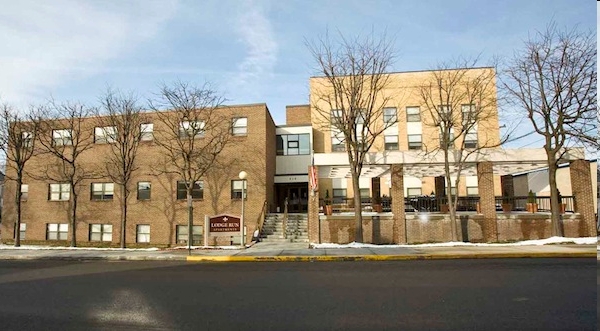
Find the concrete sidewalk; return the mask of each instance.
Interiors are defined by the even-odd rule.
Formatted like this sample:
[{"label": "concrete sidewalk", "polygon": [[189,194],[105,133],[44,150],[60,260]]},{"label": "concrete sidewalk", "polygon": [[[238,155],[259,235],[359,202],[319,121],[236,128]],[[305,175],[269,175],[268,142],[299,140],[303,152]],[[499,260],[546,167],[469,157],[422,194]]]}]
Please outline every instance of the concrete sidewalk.
[{"label": "concrete sidewalk", "polygon": [[260,242],[246,249],[195,249],[190,256],[187,250],[107,250],[81,249],[0,249],[0,260],[144,260],[214,262],[290,261],[379,261],[402,260],[440,259],[518,258],[553,257],[597,257],[597,245],[560,244],[550,245],[513,246],[441,247],[384,247],[334,248],[309,248],[307,243],[264,243]]}]

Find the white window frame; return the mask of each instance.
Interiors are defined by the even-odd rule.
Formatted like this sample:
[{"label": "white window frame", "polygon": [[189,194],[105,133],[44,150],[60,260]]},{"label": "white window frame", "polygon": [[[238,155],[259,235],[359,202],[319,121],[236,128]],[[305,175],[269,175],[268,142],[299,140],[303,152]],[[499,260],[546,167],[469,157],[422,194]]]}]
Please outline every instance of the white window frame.
[{"label": "white window frame", "polygon": [[143,141],[152,141],[153,139],[153,123],[142,123],[144,124],[140,124],[140,140]]},{"label": "white window frame", "polygon": [[114,199],[114,183],[106,182],[96,182],[91,184],[91,200],[96,201],[109,201]]},{"label": "white window frame", "polygon": [[26,201],[28,200],[29,186],[28,184],[22,184],[21,187],[21,201]]},{"label": "white window frame", "polygon": [[183,121],[179,123],[179,133],[180,137],[188,137],[199,138],[204,137],[205,133],[205,129],[206,123],[203,121]]},{"label": "white window frame", "polygon": [[49,201],[68,201],[70,198],[70,184],[68,183],[52,183],[50,184],[49,185]]},{"label": "white window frame", "polygon": [[115,143],[117,139],[117,130],[116,126],[107,126],[103,127],[95,127],[94,130],[94,142],[98,144],[111,143]]},{"label": "white window frame", "polygon": [[67,240],[68,238],[68,233],[69,225],[66,223],[47,223],[46,226],[46,239],[49,240]]},{"label": "white window frame", "polygon": [[418,106],[407,106],[406,109],[407,118],[406,121],[409,122],[420,122],[421,120],[420,107]]},{"label": "white window frame", "polygon": [[27,226],[26,223],[20,223],[19,231],[20,233],[19,235],[21,240],[27,239],[26,238],[26,230]]},{"label": "white window frame", "polygon": [[[151,182],[149,181],[141,181],[137,183],[137,200],[150,200],[151,198]],[[140,198],[140,192],[144,192],[147,191],[148,193],[148,197]],[[147,187],[145,187],[140,188],[140,185],[144,185],[146,186],[147,183]]]},{"label": "white window frame", "polygon": [[[179,244],[187,244],[188,240],[188,225],[176,225],[176,242]],[[202,244],[203,227],[199,225],[192,225],[192,245],[198,245]]]},{"label": "white window frame", "polygon": [[21,135],[21,140],[22,138],[21,144],[22,142],[22,147],[26,148],[30,148],[33,147],[33,133],[31,132],[22,132]]},{"label": "white window frame", "polygon": [[139,243],[150,243],[150,238],[151,226],[148,224],[140,224],[136,225],[136,242]]},{"label": "white window frame", "polygon": [[100,242],[112,242],[113,224],[90,224],[89,231],[89,241]]},{"label": "white window frame", "polygon": [[[385,135],[384,138],[384,150],[399,150],[399,139],[398,135]],[[390,148],[393,146],[395,146],[395,148]]]},{"label": "white window frame", "polygon": [[52,131],[53,145],[56,146],[68,146],[73,144],[73,140],[72,131],[71,129],[54,129]]},{"label": "white window frame", "polygon": [[[383,118],[384,124],[388,125],[392,125],[398,122],[397,109],[396,107],[386,107],[384,108],[383,109]],[[393,114],[390,113],[394,112],[393,113]]]},{"label": "white window frame", "polygon": [[[421,150],[423,145],[422,140],[422,134],[409,134],[408,136],[407,134],[408,148],[410,150]],[[418,142],[418,147],[417,145]]]},{"label": "white window frame", "polygon": [[246,180],[242,180],[236,179],[238,180],[232,180],[231,183],[231,199],[234,200],[241,200],[242,196],[242,191],[244,194],[244,198],[246,198],[247,192],[247,182]]},{"label": "white window frame", "polygon": [[237,117],[232,119],[232,135],[235,136],[246,136],[248,132],[248,118],[246,117]]}]

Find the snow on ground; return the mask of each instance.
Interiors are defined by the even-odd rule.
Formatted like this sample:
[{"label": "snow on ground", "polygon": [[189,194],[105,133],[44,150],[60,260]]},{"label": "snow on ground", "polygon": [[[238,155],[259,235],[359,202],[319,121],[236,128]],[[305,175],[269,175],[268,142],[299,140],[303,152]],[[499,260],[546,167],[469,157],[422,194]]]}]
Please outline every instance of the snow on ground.
[{"label": "snow on ground", "polygon": [[476,247],[486,246],[490,247],[513,246],[520,246],[541,245],[566,243],[583,244],[597,244],[598,240],[597,237],[569,238],[562,237],[549,237],[551,238],[536,240],[529,240],[511,243],[480,243],[458,242],[433,243],[425,244],[384,245],[382,245],[359,243],[354,242],[347,244],[335,244],[329,243],[317,244],[311,243],[311,248],[362,248],[375,247],[379,248],[390,247],[390,248],[399,247],[417,248],[422,247],[459,247],[463,246]]},{"label": "snow on ground", "polygon": [[[22,245],[18,247],[11,245],[0,244],[0,250],[77,250],[100,251],[121,251],[125,252],[144,251],[158,251],[162,249],[156,248],[109,248],[87,247],[76,247],[54,246],[32,245]],[[241,246],[192,246],[191,248],[192,250],[201,249],[213,249],[232,250],[241,249]],[[186,246],[180,246],[176,247],[170,248],[170,250],[186,250],[189,248]]]}]

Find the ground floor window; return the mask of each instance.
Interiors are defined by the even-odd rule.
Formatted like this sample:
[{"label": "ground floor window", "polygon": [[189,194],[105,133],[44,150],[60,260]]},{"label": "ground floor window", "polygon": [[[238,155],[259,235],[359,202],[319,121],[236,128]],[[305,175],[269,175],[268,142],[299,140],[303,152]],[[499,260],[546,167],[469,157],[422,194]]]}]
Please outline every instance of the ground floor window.
[{"label": "ground floor window", "polygon": [[[177,225],[176,231],[177,239],[177,243],[180,244],[187,244],[188,240],[188,226],[186,225]],[[202,240],[202,226],[196,225],[195,224],[192,228],[192,238],[193,236],[192,244],[195,245],[200,245]]]},{"label": "ground floor window", "polygon": [[339,204],[340,203],[344,203],[347,197],[347,190],[345,189],[337,189],[335,188],[331,191],[333,191],[333,203]]},{"label": "ground floor window", "polygon": [[26,235],[26,224],[24,223],[20,223],[20,230],[19,228],[20,234],[20,238],[21,240],[25,239]]},{"label": "ground floor window", "polygon": [[49,240],[67,240],[68,236],[68,224],[64,223],[49,223],[51,224],[47,224],[46,235],[46,239]]},{"label": "ground floor window", "polygon": [[410,197],[420,196],[422,195],[422,191],[421,188],[407,188],[407,196]]},{"label": "ground floor window", "polygon": [[139,243],[149,243],[150,241],[150,225],[142,224],[138,225],[137,224],[136,237],[136,242]]},{"label": "ground floor window", "polygon": [[111,242],[112,240],[112,234],[113,226],[110,224],[90,224],[90,241],[96,241]]}]

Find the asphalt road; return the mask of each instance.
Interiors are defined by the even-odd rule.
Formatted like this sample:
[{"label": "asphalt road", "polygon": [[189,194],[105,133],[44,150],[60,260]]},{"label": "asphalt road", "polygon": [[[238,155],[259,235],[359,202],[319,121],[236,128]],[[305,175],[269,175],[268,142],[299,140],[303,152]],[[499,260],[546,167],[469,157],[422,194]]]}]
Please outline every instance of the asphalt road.
[{"label": "asphalt road", "polygon": [[486,260],[296,263],[224,263],[0,261],[0,330],[287,330],[596,330],[600,287],[596,259],[500,259]]}]

